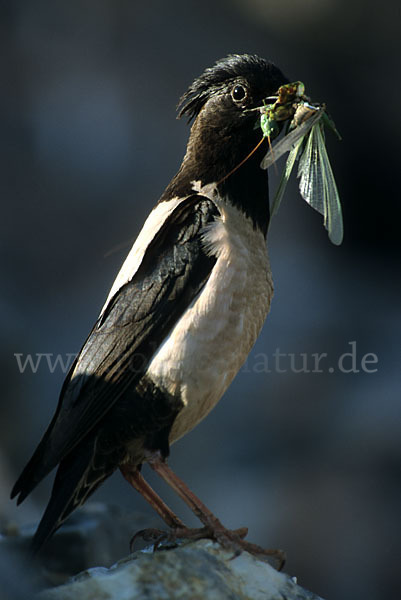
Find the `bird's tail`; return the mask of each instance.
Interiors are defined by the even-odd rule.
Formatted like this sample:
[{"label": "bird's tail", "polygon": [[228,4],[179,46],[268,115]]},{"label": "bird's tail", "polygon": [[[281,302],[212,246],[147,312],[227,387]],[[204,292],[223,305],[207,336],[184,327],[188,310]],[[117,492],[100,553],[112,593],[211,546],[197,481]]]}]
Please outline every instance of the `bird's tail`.
[{"label": "bird's tail", "polygon": [[41,441],[37,448],[16,482],[11,492],[11,499],[18,495],[17,505],[21,504],[25,499],[45,476],[49,474],[52,469],[54,469],[60,460],[60,457],[49,451],[49,434],[50,426]]},{"label": "bird's tail", "polygon": [[114,469],[95,468],[93,464],[95,449],[95,437],[82,441],[66,458],[61,461],[57,471],[50,499],[31,544],[31,553],[37,554],[43,545],[62,524],[72,511],[83,504],[86,500],[108,476],[112,473]]}]

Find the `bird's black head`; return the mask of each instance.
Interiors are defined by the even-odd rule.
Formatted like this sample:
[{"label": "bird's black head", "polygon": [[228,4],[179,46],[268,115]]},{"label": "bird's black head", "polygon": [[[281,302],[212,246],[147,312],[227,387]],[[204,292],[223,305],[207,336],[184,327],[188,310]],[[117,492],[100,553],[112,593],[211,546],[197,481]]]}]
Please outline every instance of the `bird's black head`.
[{"label": "bird's black head", "polygon": [[253,219],[254,223],[266,233],[269,217],[267,175],[260,168],[261,159],[266,152],[265,144],[236,170],[236,168],[261,140],[262,134],[259,124],[260,114],[255,108],[263,105],[263,100],[274,94],[280,86],[288,82],[280,70],[271,63],[254,55],[240,55],[234,54],[220,60],[197,78],[182,97],[179,104],[179,117],[187,116],[193,123],[185,157],[178,173],[171,183],[162,199],[176,195],[184,195],[191,192],[192,181],[200,181],[202,185],[218,182],[221,193]]},{"label": "bird's black head", "polygon": [[197,78],[181,98],[178,106],[179,110],[179,118],[187,114],[190,120],[197,117],[203,108],[206,117],[212,118],[214,112],[219,122],[227,121],[228,126],[239,118],[243,119],[250,116],[246,109],[254,108],[262,105],[264,99],[276,92],[287,80],[282,73],[274,64],[255,55],[243,55],[233,54],[216,62],[213,67],[207,68],[201,76]]}]

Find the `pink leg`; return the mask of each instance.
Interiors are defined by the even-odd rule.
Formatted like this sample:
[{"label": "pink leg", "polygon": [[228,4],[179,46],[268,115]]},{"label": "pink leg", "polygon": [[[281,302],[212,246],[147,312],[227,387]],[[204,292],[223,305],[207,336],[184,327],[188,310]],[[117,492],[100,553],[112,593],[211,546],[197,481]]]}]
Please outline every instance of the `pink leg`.
[{"label": "pink leg", "polygon": [[145,480],[138,469],[131,469],[128,467],[121,467],[120,469],[124,477],[147,501],[165,522],[170,528],[185,528],[184,524],[164,502],[153,489]]},{"label": "pink leg", "polygon": [[188,487],[170,468],[162,458],[158,452],[148,458],[149,465],[177,494],[188,506],[205,526],[203,530],[196,531],[203,531],[202,537],[209,537],[219,542],[224,547],[229,548],[234,550],[234,555],[238,555],[243,549],[255,555],[273,556],[279,561],[279,570],[283,567],[285,560],[285,554],[279,550],[274,550],[264,549],[257,545],[246,541],[242,539],[247,535],[247,528],[243,528],[233,531],[226,529],[219,520]]}]

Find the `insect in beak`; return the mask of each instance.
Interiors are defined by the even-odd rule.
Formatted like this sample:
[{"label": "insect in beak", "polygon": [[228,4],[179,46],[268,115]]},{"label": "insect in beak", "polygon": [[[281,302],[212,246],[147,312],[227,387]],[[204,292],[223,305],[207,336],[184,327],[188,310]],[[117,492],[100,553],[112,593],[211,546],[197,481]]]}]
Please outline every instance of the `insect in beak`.
[{"label": "insect in beak", "polygon": [[[325,146],[324,127],[328,127],[341,139],[334,123],[327,114],[325,104],[313,104],[305,94],[305,85],[299,81],[280,86],[276,95],[269,97],[260,108],[260,125],[263,135],[268,140],[269,151],[261,163],[261,168],[266,169],[277,161],[284,153],[289,152],[285,168],[273,201],[271,211],[272,216],[277,213],[288,181],[296,160],[299,160],[298,173],[300,194],[307,203],[322,215],[330,240],[337,245],[342,242],[343,234],[342,212],[338,191]],[[286,122],[286,132],[284,137],[272,147],[271,141],[280,133],[280,126]]]}]

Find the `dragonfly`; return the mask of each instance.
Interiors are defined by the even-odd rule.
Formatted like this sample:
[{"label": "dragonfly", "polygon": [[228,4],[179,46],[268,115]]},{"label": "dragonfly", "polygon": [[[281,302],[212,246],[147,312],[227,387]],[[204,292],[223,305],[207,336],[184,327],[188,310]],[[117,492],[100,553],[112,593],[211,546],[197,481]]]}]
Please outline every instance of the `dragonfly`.
[{"label": "dragonfly", "polygon": [[[272,204],[271,213],[273,217],[277,212],[296,161],[298,160],[299,191],[302,197],[309,205],[323,216],[324,224],[331,242],[337,245],[341,244],[343,237],[343,225],[341,204],[337,187],[326,149],[324,128],[329,127],[341,139],[333,122],[327,114],[325,104],[313,104],[305,94],[305,85],[298,81],[280,87],[276,95],[266,99],[273,101],[260,107],[260,126],[269,143],[269,151],[261,163],[261,168],[266,169],[285,153],[289,153],[283,173]],[[281,122],[287,122],[286,135],[272,147],[271,138],[279,135]]]}]

